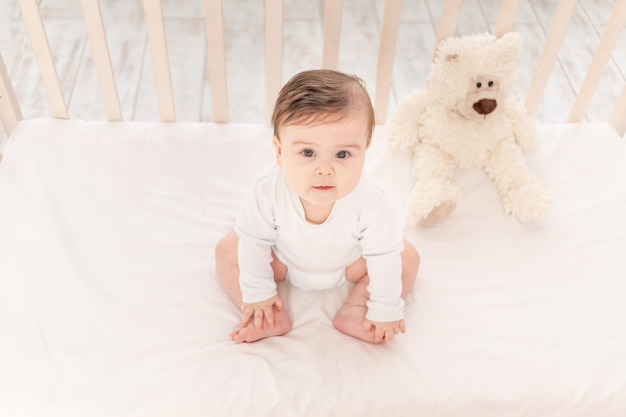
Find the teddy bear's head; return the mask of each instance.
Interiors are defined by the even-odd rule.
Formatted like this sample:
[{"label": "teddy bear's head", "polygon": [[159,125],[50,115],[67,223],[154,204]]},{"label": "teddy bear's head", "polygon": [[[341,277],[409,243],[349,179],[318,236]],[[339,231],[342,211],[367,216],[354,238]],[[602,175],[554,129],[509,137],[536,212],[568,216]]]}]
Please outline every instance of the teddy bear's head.
[{"label": "teddy bear's head", "polygon": [[501,110],[506,98],[515,94],[516,74],[516,59],[522,49],[523,41],[519,33],[510,32],[499,38],[487,33],[460,37],[452,37],[445,39],[438,44],[435,56],[427,82],[427,89],[430,95],[449,110],[455,110],[467,118],[476,120],[487,119]]}]

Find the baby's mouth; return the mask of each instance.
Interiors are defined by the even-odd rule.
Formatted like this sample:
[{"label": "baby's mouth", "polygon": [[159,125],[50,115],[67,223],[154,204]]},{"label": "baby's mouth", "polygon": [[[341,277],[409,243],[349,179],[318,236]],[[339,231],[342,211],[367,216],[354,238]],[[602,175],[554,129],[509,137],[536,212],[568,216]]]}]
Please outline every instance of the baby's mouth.
[{"label": "baby's mouth", "polygon": [[323,191],[325,190],[329,190],[335,187],[329,186],[314,186],[313,188],[317,189],[315,190],[319,190]]}]

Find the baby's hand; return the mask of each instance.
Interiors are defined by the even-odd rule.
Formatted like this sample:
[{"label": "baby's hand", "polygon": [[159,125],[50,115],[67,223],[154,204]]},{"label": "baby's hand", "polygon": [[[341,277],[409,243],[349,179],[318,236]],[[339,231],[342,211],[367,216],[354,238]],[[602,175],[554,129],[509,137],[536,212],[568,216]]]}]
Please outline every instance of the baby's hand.
[{"label": "baby's hand", "polygon": [[261,331],[263,328],[263,323],[265,319],[270,329],[274,327],[274,307],[279,311],[283,311],[283,302],[279,295],[275,295],[275,296],[267,300],[255,303],[242,303],[241,309],[243,313],[241,323],[243,327],[247,326],[251,318],[253,318],[256,331]]},{"label": "baby's hand", "polygon": [[364,328],[369,331],[374,327],[374,343],[382,343],[390,341],[393,337],[395,335],[401,332],[405,334],[406,328],[404,320],[400,320],[388,322],[377,322],[364,319]]}]

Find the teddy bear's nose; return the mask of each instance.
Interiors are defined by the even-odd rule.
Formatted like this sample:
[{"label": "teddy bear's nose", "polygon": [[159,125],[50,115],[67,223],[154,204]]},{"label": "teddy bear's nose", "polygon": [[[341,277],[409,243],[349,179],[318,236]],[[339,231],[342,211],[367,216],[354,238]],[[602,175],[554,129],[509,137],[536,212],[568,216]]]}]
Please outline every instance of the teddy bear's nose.
[{"label": "teddy bear's nose", "polygon": [[497,101],[493,99],[481,99],[473,104],[473,107],[476,112],[482,115],[486,115],[492,112],[496,109],[497,105]]}]

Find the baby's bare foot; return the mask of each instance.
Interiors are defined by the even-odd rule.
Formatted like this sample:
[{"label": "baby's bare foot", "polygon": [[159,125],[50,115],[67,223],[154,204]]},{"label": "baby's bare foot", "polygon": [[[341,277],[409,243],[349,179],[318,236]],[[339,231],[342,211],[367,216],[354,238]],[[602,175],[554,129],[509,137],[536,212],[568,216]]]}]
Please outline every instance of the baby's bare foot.
[{"label": "baby's bare foot", "polygon": [[352,305],[344,303],[333,320],[334,326],[341,332],[366,342],[375,344],[384,343],[384,340],[379,342],[375,341],[375,336],[374,329],[365,329],[364,324],[367,309],[365,306],[357,305]]},{"label": "baby's bare foot", "polygon": [[274,310],[274,318],[275,322],[272,328],[268,327],[267,323],[264,323],[264,327],[259,331],[257,331],[252,320],[246,326],[239,325],[231,334],[232,339],[239,343],[244,342],[254,342],[267,337],[283,335],[291,330],[292,326],[291,318],[283,311],[278,311]]}]

